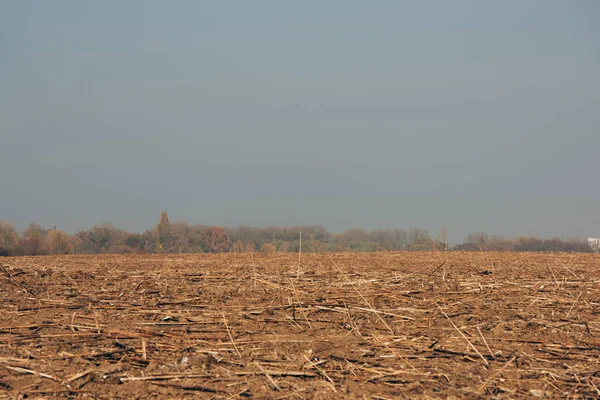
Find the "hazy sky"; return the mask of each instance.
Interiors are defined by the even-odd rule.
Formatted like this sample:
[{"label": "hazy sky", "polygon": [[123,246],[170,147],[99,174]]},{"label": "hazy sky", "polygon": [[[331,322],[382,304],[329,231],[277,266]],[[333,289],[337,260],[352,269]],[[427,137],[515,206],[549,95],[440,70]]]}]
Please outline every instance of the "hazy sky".
[{"label": "hazy sky", "polygon": [[479,231],[506,235],[577,236],[600,235],[600,1],[526,0],[502,1],[179,1],[17,1],[0,1],[0,219],[14,221],[21,230],[32,221],[72,232],[111,220],[119,228],[138,231],[153,227],[162,211],[168,211],[171,220],[220,225],[320,224],[331,230],[420,227],[435,235],[445,223],[452,242],[460,242],[468,232]]}]

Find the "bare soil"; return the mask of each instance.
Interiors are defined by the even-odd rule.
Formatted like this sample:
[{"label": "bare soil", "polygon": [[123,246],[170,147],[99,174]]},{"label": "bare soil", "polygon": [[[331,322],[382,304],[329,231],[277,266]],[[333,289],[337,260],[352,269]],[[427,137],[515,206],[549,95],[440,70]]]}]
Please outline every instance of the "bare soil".
[{"label": "bare soil", "polygon": [[600,254],[478,253],[401,253],[372,253],[302,254],[301,265],[297,254],[270,254],[79,256],[0,258],[0,398],[184,398],[354,398],[358,399],[425,398],[558,398],[600,398]]}]

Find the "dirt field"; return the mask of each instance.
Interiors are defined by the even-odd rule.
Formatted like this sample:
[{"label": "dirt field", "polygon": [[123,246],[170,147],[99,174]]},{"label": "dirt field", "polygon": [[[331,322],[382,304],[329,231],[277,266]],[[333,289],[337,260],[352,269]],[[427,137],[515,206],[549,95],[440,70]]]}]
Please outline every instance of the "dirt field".
[{"label": "dirt field", "polygon": [[394,253],[303,255],[300,267],[297,254],[77,256],[0,259],[0,398],[46,398],[57,397],[110,398],[187,397],[214,398],[364,398],[368,399],[462,397],[533,398],[600,398],[600,255],[574,254],[488,253]]}]

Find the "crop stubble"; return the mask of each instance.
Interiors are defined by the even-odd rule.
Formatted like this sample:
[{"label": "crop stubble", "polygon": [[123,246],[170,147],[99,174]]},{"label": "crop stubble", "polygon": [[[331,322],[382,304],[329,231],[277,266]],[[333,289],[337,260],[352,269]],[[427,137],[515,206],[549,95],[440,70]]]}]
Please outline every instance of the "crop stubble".
[{"label": "crop stubble", "polygon": [[596,254],[404,252],[400,253],[359,253],[303,254],[301,266],[295,254],[138,255],[62,256],[0,259],[0,398],[43,397],[133,398],[162,397],[243,398],[324,398],[507,397],[600,397],[600,256]]}]

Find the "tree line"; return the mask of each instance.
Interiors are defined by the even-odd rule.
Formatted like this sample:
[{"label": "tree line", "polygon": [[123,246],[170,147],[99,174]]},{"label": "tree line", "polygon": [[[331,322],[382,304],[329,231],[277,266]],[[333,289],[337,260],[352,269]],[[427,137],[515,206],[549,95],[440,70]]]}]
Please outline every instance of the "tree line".
[{"label": "tree line", "polygon": [[[301,245],[304,252],[322,252],[417,251],[566,251],[587,252],[592,251],[587,242],[578,240],[544,239],[523,236],[511,239],[482,233],[469,234],[463,244],[451,247],[447,245],[445,228],[433,239],[427,231],[420,229],[392,229],[368,231],[361,229],[353,229],[335,235],[321,226],[259,227],[242,226],[227,228],[204,225],[193,225],[183,221],[170,222],[167,213],[163,211],[155,228],[141,233],[128,232],[107,223],[70,235],[57,229],[46,229],[38,224],[33,223],[19,233],[13,223],[0,221],[0,256],[83,254],[170,253],[265,252],[298,252]],[[299,236],[302,231],[302,244]]]}]

